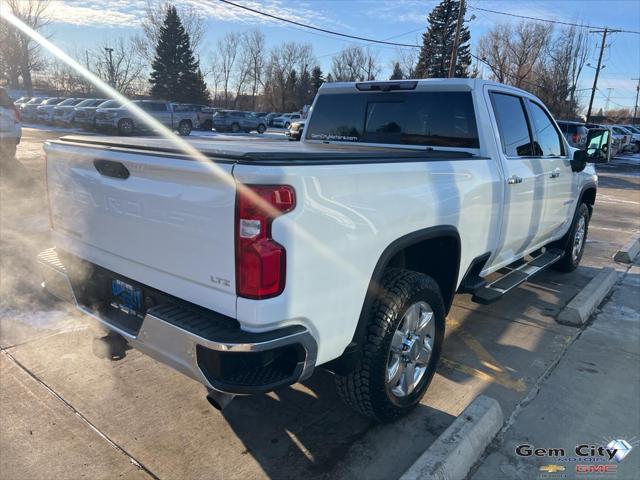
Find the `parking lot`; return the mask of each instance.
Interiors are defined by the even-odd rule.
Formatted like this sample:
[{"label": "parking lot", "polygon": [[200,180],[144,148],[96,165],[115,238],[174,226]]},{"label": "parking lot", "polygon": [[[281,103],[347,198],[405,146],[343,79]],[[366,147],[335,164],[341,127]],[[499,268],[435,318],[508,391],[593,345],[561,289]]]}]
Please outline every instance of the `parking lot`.
[{"label": "parking lot", "polygon": [[[199,478],[250,479],[259,478],[398,478],[479,393],[499,401],[506,419],[525,408],[538,391],[544,391],[550,373],[563,365],[566,352],[582,329],[561,325],[555,319],[565,305],[604,267],[613,267],[623,275],[639,277],[638,268],[613,262],[612,255],[633,236],[640,234],[640,155],[619,156],[599,169],[600,185],[586,249],[580,269],[570,275],[546,271],[493,305],[481,306],[471,302],[469,295],[458,295],[448,317],[444,352],[440,367],[418,410],[392,425],[379,425],[355,414],[340,402],[330,374],[318,369],[308,381],[266,395],[238,398],[222,413],[211,408],[200,385],[129,347],[121,338],[108,334],[66,305],[41,292],[35,256],[50,245],[44,178],[43,141],[68,134],[68,129],[25,128],[16,159],[2,159],[0,194],[0,299],[0,412],[2,424],[0,471],[5,478]],[[625,439],[639,434],[634,416],[626,432],[616,432]],[[276,141],[284,136],[281,131],[269,130],[266,135]],[[589,370],[574,372],[591,382]],[[634,327],[635,345],[640,343],[640,332]],[[214,141],[217,134],[197,133]]]}]

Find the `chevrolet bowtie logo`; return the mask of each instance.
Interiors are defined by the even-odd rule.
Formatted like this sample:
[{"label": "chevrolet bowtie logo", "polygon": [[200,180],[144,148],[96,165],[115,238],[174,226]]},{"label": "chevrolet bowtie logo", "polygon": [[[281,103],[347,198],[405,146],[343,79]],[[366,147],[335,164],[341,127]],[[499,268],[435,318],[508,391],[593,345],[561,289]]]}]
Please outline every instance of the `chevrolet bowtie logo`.
[{"label": "chevrolet bowtie logo", "polygon": [[552,473],[560,472],[565,470],[565,467],[560,465],[546,465],[544,466],[540,466],[539,469],[541,471]]}]

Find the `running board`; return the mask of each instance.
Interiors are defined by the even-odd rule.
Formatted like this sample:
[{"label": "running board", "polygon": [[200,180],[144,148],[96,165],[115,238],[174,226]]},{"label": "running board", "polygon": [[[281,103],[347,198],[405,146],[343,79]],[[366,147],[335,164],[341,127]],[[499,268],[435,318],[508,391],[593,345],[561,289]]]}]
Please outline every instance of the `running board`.
[{"label": "running board", "polygon": [[489,304],[495,302],[504,295],[524,282],[537,273],[561,259],[564,253],[563,251],[556,249],[549,249],[545,252],[532,260],[519,266],[492,283],[477,290],[473,293],[472,301],[481,304]]}]

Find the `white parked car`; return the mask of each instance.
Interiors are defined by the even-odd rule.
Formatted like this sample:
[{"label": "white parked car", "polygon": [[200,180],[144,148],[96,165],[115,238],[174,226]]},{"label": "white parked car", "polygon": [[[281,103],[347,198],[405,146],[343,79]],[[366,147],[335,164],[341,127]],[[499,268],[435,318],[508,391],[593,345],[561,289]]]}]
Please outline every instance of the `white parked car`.
[{"label": "white parked car", "polygon": [[277,117],[272,120],[272,126],[282,128],[288,129],[292,122],[299,120],[303,118],[301,114],[297,113],[288,113],[281,116]]},{"label": "white parked car", "polygon": [[16,146],[20,143],[22,132],[19,108],[14,104],[4,88],[0,87],[0,152],[3,158],[6,155],[10,157],[14,157],[16,152]]},{"label": "white parked car", "polygon": [[[590,129],[584,151],[571,148],[540,99],[515,87],[477,79],[435,79],[431,80],[347,83],[325,83],[319,90],[301,142],[237,139],[188,142],[200,153],[182,152],[178,144],[162,138],[65,137],[46,142],[48,190],[55,248],[41,254],[47,288],[122,336],[133,346],[207,386],[209,402],[222,409],[235,396],[270,391],[308,378],[317,367],[333,371],[341,397],[358,412],[380,421],[390,421],[410,411],[422,398],[435,372],[443,346],[446,317],[456,293],[470,293],[477,303],[492,303],[547,266],[565,272],[573,271],[581,261],[596,196],[597,178],[593,164],[609,161],[609,130]],[[486,278],[508,266],[513,268],[496,280]]]},{"label": "white parked car", "polygon": [[36,120],[41,123],[52,124],[53,119],[54,108],[59,104],[66,100],[64,97],[52,97],[44,100],[37,106],[36,111]]}]

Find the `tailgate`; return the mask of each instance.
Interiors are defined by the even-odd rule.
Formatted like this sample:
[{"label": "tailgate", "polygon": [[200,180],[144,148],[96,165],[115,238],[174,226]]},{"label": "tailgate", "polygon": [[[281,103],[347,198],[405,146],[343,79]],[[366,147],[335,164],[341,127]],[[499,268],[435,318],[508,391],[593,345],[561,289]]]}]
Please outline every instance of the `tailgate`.
[{"label": "tailgate", "polygon": [[[48,143],[45,148],[48,157],[47,172],[54,236],[57,246],[96,264],[157,289],[235,318],[235,269],[234,238],[235,187],[231,177],[232,164],[213,164],[144,152],[133,153],[60,143]],[[223,171],[226,175],[216,174],[214,169]]]}]

